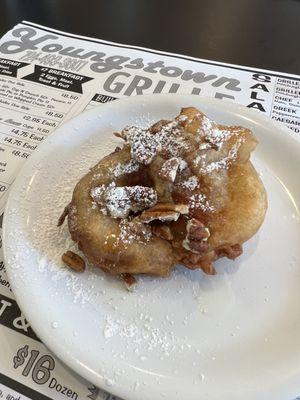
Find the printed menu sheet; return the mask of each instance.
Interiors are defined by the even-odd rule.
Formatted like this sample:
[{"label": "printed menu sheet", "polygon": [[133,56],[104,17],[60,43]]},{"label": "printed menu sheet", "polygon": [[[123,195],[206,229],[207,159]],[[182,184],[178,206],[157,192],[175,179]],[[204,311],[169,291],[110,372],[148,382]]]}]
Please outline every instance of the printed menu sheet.
[{"label": "printed menu sheet", "polygon": [[[27,22],[21,22],[0,39],[0,216],[3,212],[9,190],[22,166],[36,148],[59,126],[82,111],[122,97],[146,94],[165,93],[176,93],[211,96],[236,102],[263,113],[285,125],[300,135],[300,76],[221,63],[131,46],[70,34]],[[69,398],[75,400],[89,399],[112,400],[116,398],[82,379],[60,362],[43,344],[28,324],[15,300],[6,275],[2,249],[1,235],[2,217],[0,217],[0,399],[15,400],[36,399],[47,400],[52,399],[63,400]]]}]

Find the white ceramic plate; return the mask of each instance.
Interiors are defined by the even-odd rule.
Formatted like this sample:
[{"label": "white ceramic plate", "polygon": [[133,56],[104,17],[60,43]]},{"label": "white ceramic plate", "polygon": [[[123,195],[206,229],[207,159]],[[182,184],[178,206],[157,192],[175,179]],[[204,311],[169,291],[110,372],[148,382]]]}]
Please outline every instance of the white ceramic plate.
[{"label": "white ceramic plate", "polygon": [[[300,393],[300,229],[299,217],[300,197],[299,171],[300,161],[300,141],[289,129],[275,123],[261,114],[229,102],[195,96],[157,95],[124,99],[88,111],[62,126],[33,154],[16,180],[8,201],[4,224],[4,248],[8,275],[19,304],[36,332],[46,345],[74,370],[97,385],[128,400],[176,400],[255,399],[290,400]],[[128,293],[118,280],[107,277],[100,271],[89,269],[83,274],[72,273],[61,264],[60,257],[65,250],[72,248],[66,225],[59,229],[55,226],[59,216],[71,197],[74,185],[89,168],[113,149],[118,140],[111,133],[129,124],[148,125],[158,119],[172,117],[178,113],[181,107],[193,105],[199,108],[212,118],[226,124],[239,124],[251,128],[260,142],[253,159],[268,191],[269,207],[265,221],[259,233],[244,246],[244,255],[234,262],[224,259],[217,263],[218,276],[204,276],[201,271],[191,271],[178,267],[169,279],[140,278],[136,293]]]}]

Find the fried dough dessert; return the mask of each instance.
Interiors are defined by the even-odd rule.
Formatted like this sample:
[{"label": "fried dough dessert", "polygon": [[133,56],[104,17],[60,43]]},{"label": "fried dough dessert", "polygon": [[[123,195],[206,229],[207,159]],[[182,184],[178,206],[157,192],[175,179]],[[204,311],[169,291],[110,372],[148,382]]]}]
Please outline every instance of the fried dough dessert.
[{"label": "fried dough dessert", "polygon": [[201,269],[208,274],[215,274],[213,262],[222,257],[233,259],[242,254],[242,244],[255,234],[263,222],[267,206],[266,192],[258,174],[249,160],[251,152],[256,148],[257,141],[249,129],[238,126],[218,125],[194,107],[182,108],[180,115],[173,120],[162,120],[147,129],[131,126],[115,134],[124,140],[123,148],[117,147],[114,152],[105,157],[86,174],[76,185],[72,199],[60,219],[59,226],[68,216],[68,225],[71,236],[90,263],[108,273],[128,277],[132,274],[147,274],[166,277],[177,263],[191,269]]}]

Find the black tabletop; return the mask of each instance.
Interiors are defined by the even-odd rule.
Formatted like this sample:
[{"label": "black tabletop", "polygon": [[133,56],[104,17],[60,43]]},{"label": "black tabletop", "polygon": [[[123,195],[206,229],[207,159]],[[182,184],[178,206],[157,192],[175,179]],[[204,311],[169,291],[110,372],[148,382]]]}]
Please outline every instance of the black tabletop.
[{"label": "black tabletop", "polygon": [[24,19],[62,30],[112,41],[179,53],[201,58],[292,73],[300,74],[300,0],[132,0],[0,0],[0,28],[2,34]]}]

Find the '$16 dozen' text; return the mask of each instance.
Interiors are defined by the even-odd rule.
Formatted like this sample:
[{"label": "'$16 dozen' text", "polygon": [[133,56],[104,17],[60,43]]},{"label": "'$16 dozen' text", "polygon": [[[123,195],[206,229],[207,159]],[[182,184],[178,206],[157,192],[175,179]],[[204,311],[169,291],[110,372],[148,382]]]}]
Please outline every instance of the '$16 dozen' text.
[{"label": "'$16 dozen' text", "polygon": [[14,369],[19,369],[24,377],[31,377],[34,382],[39,385],[46,385],[57,392],[66,397],[76,400],[78,399],[78,394],[74,391],[58,382],[56,378],[52,376],[52,372],[55,368],[55,360],[51,355],[47,354],[40,355],[40,351],[36,350],[29,350],[28,344],[23,347],[19,348],[17,352],[13,358],[13,365]]}]

